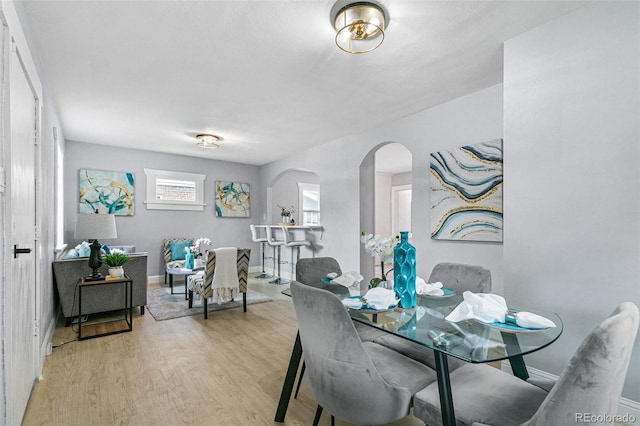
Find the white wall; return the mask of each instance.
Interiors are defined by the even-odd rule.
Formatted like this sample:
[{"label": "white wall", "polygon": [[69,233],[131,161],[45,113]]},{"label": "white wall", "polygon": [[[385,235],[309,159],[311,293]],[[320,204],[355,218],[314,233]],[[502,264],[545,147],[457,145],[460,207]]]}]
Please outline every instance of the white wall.
[{"label": "white wall", "polygon": [[[589,5],[505,43],[504,99],[505,173],[504,209],[505,219],[505,294],[508,301],[524,305],[542,306],[559,313],[566,328],[559,341],[538,354],[527,357],[527,364],[558,375],[583,338],[622,301],[632,301],[640,305],[640,146],[640,4],[636,2],[604,2]],[[637,339],[623,396],[640,402],[640,343]]]},{"label": "white wall", "polygon": [[[371,260],[371,256],[362,250],[359,236],[361,231],[373,229],[373,197],[374,173],[372,149],[387,142],[402,143],[413,155],[412,176],[413,191],[412,214],[413,243],[417,250],[417,274],[427,279],[435,263],[450,261],[483,265],[492,270],[495,291],[502,293],[502,244],[436,241],[430,239],[429,222],[429,154],[434,151],[502,138],[502,85],[497,85],[394,122],[376,127],[367,132],[341,138],[311,150],[297,153],[283,160],[262,166],[260,173],[263,187],[282,171],[293,168],[300,168],[314,172],[320,177],[322,221],[324,227],[323,250],[317,255],[336,257],[344,271],[361,271],[360,258]],[[363,209],[362,216],[370,219],[369,224],[361,219],[361,196],[372,207]],[[367,163],[361,173],[360,166],[366,157]]]},{"label": "white wall", "polygon": [[[78,170],[82,168],[133,172],[135,179],[135,214],[131,216],[116,216],[118,239],[104,242],[113,245],[135,245],[137,251],[148,252],[148,275],[163,275],[164,262],[162,252],[162,239],[174,237],[209,237],[217,247],[225,246],[248,247],[252,249],[250,265],[260,265],[260,246],[252,241],[249,224],[259,223],[263,213],[261,198],[262,191],[258,181],[258,167],[250,165],[130,149],[109,147],[100,145],[67,141],[65,153],[65,241],[72,248],[80,242],[73,237],[78,213]],[[147,210],[144,204],[146,193],[146,180],[144,168],[206,174],[204,190],[206,205],[204,211]],[[233,181],[249,183],[251,200],[249,218],[221,218],[215,216],[214,208],[215,180]]]}]

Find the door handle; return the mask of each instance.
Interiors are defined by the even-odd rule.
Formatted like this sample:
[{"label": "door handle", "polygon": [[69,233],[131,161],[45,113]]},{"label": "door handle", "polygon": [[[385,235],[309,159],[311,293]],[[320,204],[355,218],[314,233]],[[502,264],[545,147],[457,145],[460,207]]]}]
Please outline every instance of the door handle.
[{"label": "door handle", "polygon": [[17,258],[18,254],[26,254],[31,253],[32,250],[29,248],[18,248],[18,244],[14,244],[14,258]]}]

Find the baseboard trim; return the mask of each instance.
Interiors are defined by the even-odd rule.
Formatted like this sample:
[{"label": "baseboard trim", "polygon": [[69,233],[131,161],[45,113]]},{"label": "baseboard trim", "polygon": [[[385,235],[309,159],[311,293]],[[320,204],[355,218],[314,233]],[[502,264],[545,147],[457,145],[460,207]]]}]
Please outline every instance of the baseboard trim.
[{"label": "baseboard trim", "polygon": [[[624,416],[628,418],[640,419],[640,402],[622,397],[619,400],[617,415]],[[545,371],[530,367],[526,367],[530,377],[534,379],[553,380],[557,380],[558,376]],[[504,360],[501,364],[501,369],[506,372],[510,373],[512,372],[511,367],[508,361]]]}]

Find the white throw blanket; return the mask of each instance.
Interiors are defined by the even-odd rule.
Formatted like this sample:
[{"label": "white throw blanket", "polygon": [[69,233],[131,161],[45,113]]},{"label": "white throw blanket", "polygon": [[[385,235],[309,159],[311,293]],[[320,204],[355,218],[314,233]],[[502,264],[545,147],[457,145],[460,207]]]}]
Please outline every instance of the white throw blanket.
[{"label": "white throw blanket", "polygon": [[223,247],[215,249],[216,261],[212,283],[213,296],[212,297],[214,303],[225,303],[233,299],[239,290],[239,281],[237,271],[237,248],[233,247]]}]

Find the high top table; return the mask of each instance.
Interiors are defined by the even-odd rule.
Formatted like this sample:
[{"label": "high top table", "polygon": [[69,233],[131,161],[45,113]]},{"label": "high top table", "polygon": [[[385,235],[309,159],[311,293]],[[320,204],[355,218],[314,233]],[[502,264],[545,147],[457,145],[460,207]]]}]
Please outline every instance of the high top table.
[{"label": "high top table", "polygon": [[[496,324],[492,325],[473,320],[466,320],[456,323],[450,322],[443,319],[463,300],[462,295],[456,294],[449,297],[433,297],[419,296],[416,308],[405,309],[398,307],[389,310],[373,311],[354,309],[348,310],[353,320],[398,336],[421,345],[434,351],[438,384],[444,426],[456,425],[447,358],[451,356],[472,363],[484,363],[503,360],[509,360],[515,376],[525,380],[528,376],[523,356],[544,348],[556,341],[563,331],[563,322],[556,313],[526,308],[519,309],[546,317],[555,323],[557,327],[535,331]],[[295,341],[274,421],[283,423],[302,354],[299,333]],[[282,294],[290,295],[287,288]]]}]

